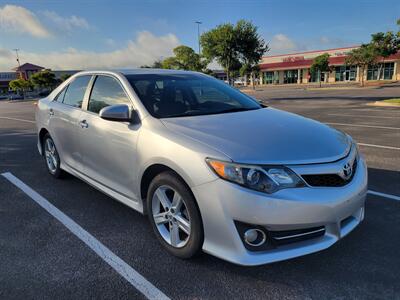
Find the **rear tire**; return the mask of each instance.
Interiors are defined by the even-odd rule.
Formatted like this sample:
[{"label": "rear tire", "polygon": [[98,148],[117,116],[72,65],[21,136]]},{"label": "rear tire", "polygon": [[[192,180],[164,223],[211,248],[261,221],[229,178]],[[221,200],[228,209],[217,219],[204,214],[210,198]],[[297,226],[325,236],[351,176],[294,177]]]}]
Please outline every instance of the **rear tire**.
[{"label": "rear tire", "polygon": [[60,168],[60,158],[57,150],[53,140],[49,134],[48,133],[44,136],[42,146],[43,151],[43,155],[45,160],[46,167],[48,171],[53,177],[57,178],[61,178],[65,175],[64,171]]},{"label": "rear tire", "polygon": [[178,175],[171,171],[167,171],[160,174],[155,177],[150,184],[147,196],[147,208],[149,220],[156,235],[162,245],[173,255],[183,259],[187,259],[198,255],[201,251],[204,239],[203,227],[199,209],[190,189],[182,179]]}]

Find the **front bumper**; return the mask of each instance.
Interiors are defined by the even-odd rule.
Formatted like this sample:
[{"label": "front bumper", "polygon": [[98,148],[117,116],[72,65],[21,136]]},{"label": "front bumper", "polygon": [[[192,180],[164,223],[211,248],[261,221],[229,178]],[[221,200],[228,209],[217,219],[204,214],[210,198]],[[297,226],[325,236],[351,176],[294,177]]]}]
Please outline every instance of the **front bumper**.
[{"label": "front bumper", "polygon": [[[203,246],[204,251],[225,260],[241,265],[260,265],[292,258],[316,252],[327,248],[352,231],[364,218],[364,208],[367,189],[367,168],[363,159],[359,158],[357,170],[351,182],[342,187],[311,187],[284,189],[270,195],[253,191],[220,179],[192,188],[200,209],[203,221],[205,239]],[[310,228],[324,226],[325,230],[324,235],[314,239],[302,241],[280,246],[273,249],[262,251],[249,251],[244,245],[235,225],[235,221],[262,226],[270,231],[283,231]]]}]

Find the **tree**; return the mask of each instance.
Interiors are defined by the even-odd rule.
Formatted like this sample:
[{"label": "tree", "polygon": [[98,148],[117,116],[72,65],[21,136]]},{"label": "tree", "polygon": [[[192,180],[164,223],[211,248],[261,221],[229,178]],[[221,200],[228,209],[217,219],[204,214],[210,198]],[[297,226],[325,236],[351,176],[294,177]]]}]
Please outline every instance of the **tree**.
[{"label": "tree", "polygon": [[57,85],[57,81],[54,73],[48,70],[43,70],[32,75],[30,79],[33,85],[38,88],[40,89],[44,88],[48,89],[52,89]]},{"label": "tree", "polygon": [[258,33],[257,30],[258,28],[248,21],[241,20],[236,23],[235,30],[237,35],[238,43],[238,50],[240,58],[242,62],[242,66],[240,70],[241,76],[245,76],[250,75],[253,88],[254,89],[255,74],[259,72],[259,62],[264,54],[270,50],[268,46]]},{"label": "tree", "polygon": [[227,78],[229,83],[231,82],[231,76],[233,72],[240,70],[241,64],[239,60],[238,47],[238,40],[237,33],[233,25],[229,23],[225,24],[222,24],[211,30],[202,34],[200,38],[202,53],[207,59],[211,61],[215,59],[225,70],[227,74]]},{"label": "tree", "polygon": [[10,81],[9,85],[12,90],[17,93],[22,93],[24,96],[25,99],[25,92],[31,88],[32,88],[32,85],[30,81],[29,80],[21,79],[17,79]]},{"label": "tree", "polygon": [[359,66],[360,70],[361,81],[361,85],[364,86],[364,74],[369,65],[374,65],[376,62],[377,58],[377,54],[376,50],[373,45],[369,44],[363,44],[358,48],[354,49],[351,51],[346,59],[346,65],[355,65]]},{"label": "tree", "polygon": [[60,78],[61,82],[63,82],[69,78],[70,76],[71,78],[71,74],[70,74],[65,73],[61,75]]},{"label": "tree", "polygon": [[311,66],[310,70],[313,75],[318,74],[318,80],[321,88],[321,73],[324,72],[329,72],[330,70],[329,63],[329,59],[330,55],[328,53],[324,53],[324,54],[318,56],[314,58],[313,63]]},{"label": "tree", "polygon": [[169,57],[165,59],[162,62],[162,68],[165,69],[179,69],[176,67],[178,64],[178,62],[177,62],[175,57]]},{"label": "tree", "polygon": [[372,45],[377,56],[381,57],[381,63],[379,64],[378,79],[384,78],[383,69],[384,71],[384,62],[387,57],[396,53],[400,50],[399,39],[392,31],[385,32],[387,33],[379,32],[371,35],[372,39],[370,44]]},{"label": "tree", "polygon": [[141,68],[152,68],[161,69],[162,67],[162,60],[158,60],[154,61],[152,65],[143,65],[139,67]]},{"label": "tree", "polygon": [[172,49],[175,56],[166,58],[162,63],[162,67],[165,69],[173,69],[186,70],[197,71],[201,72],[205,70],[209,62],[203,58],[198,54],[191,48],[187,46],[182,45]]},{"label": "tree", "polygon": [[226,70],[228,81],[231,82],[232,75],[239,72],[243,74],[251,74],[252,77],[257,71],[256,66],[264,53],[268,51],[268,47],[257,32],[257,27],[248,21],[240,20],[234,25],[230,23],[220,25],[213,29],[202,34],[200,41],[202,47],[203,55],[210,61],[215,60]]}]

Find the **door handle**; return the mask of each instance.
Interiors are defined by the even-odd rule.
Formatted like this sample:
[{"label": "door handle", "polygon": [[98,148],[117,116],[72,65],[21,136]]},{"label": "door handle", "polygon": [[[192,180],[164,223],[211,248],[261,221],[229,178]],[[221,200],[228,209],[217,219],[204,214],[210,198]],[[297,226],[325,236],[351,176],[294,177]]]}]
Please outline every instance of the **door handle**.
[{"label": "door handle", "polygon": [[49,111],[49,115],[52,116],[54,115],[54,112],[52,108],[50,108]]},{"label": "door handle", "polygon": [[88,128],[88,124],[86,120],[83,120],[79,122],[79,124],[81,127],[82,128]]}]

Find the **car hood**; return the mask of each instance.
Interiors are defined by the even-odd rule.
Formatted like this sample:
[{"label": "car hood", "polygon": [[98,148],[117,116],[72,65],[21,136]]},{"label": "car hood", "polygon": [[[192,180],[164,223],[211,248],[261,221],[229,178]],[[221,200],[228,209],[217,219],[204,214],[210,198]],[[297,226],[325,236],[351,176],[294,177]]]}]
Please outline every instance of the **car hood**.
[{"label": "car hood", "polygon": [[332,162],[346,156],[351,147],[351,142],[347,135],[324,124],[301,116],[268,107],[263,109],[232,113],[161,119],[165,126],[176,133],[184,135],[215,149],[227,156],[235,162],[253,164],[298,164]]}]

